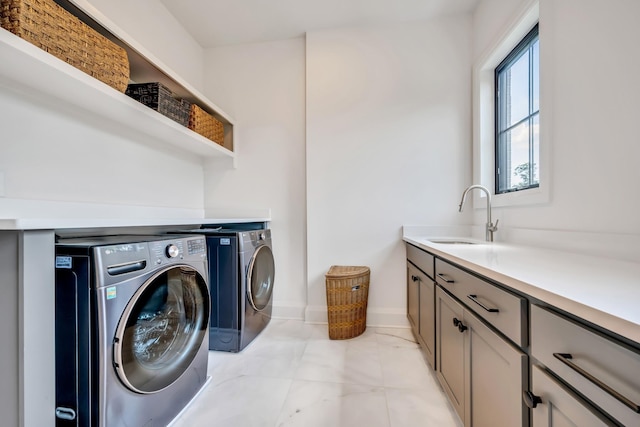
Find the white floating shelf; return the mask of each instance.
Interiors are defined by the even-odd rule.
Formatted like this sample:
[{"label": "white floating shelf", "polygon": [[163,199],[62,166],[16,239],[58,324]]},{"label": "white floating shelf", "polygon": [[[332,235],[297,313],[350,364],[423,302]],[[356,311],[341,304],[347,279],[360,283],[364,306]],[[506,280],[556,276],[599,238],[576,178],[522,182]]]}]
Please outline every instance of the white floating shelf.
[{"label": "white floating shelf", "polygon": [[196,154],[204,158],[225,158],[232,159],[235,166],[235,153],[219,145],[145,106],[44,51],[0,27],[0,86],[19,91],[45,103],[56,105],[62,103],[76,109],[79,114],[93,113],[97,118],[110,121],[122,128],[131,130],[131,134],[142,134],[153,138],[158,144],[158,150],[163,146],[173,149],[177,147],[182,150]]}]

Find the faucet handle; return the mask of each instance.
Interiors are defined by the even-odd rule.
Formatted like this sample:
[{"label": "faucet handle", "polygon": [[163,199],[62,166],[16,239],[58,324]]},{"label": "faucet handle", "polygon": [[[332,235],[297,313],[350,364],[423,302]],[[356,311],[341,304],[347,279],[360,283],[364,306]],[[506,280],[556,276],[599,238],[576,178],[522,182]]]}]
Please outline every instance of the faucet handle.
[{"label": "faucet handle", "polygon": [[488,228],[489,228],[490,231],[494,232],[498,230],[498,224],[499,220],[498,218],[494,224],[492,224],[490,223]]}]

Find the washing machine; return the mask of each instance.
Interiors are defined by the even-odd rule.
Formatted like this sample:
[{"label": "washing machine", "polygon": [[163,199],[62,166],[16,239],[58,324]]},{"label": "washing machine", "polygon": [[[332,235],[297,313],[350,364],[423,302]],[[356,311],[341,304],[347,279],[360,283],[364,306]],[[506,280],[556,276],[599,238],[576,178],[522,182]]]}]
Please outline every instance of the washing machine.
[{"label": "washing machine", "polygon": [[150,427],[167,426],[207,382],[208,324],[210,305],[207,278],[206,243],[203,236],[165,236],[113,236],[60,239],[56,245],[55,316],[56,426],[97,427],[138,426]]},{"label": "washing machine", "polygon": [[220,226],[208,227],[188,231],[205,234],[207,245],[207,255],[209,262],[209,278],[211,302],[211,309],[209,333],[209,349],[218,351],[239,352],[255,339],[267,326],[271,318],[275,271],[275,266],[272,248],[271,230],[264,227],[264,223],[249,223],[245,224],[228,224]]}]

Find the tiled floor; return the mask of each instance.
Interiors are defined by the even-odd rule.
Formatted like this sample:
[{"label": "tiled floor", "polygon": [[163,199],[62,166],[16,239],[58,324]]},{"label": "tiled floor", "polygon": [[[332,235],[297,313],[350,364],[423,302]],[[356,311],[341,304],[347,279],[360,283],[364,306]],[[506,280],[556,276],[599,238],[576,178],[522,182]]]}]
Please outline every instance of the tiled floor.
[{"label": "tiled floor", "polygon": [[209,352],[209,368],[210,382],[179,418],[173,423],[172,427],[361,427],[460,427],[458,421],[408,329],[368,328],[363,335],[350,340],[336,341],[328,339],[327,325],[309,325],[299,321],[273,319],[263,333],[241,353]]}]

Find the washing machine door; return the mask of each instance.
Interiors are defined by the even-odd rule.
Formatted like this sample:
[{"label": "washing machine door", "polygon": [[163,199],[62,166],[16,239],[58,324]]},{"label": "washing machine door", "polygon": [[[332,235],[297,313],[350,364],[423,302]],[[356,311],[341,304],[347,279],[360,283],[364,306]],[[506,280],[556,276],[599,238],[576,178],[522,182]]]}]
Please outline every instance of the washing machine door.
[{"label": "washing machine door", "polygon": [[248,299],[254,310],[261,311],[267,307],[271,299],[274,281],[275,267],[273,254],[269,246],[263,245],[257,248],[249,263],[247,274],[247,287]]},{"label": "washing machine door", "polygon": [[131,390],[140,393],[153,393],[165,389],[180,377],[188,368],[197,354],[208,331],[209,305],[208,290],[205,279],[194,269],[186,265],[172,267],[158,273],[145,282],[137,291],[127,306],[119,322],[114,340],[114,365],[119,379]]}]

